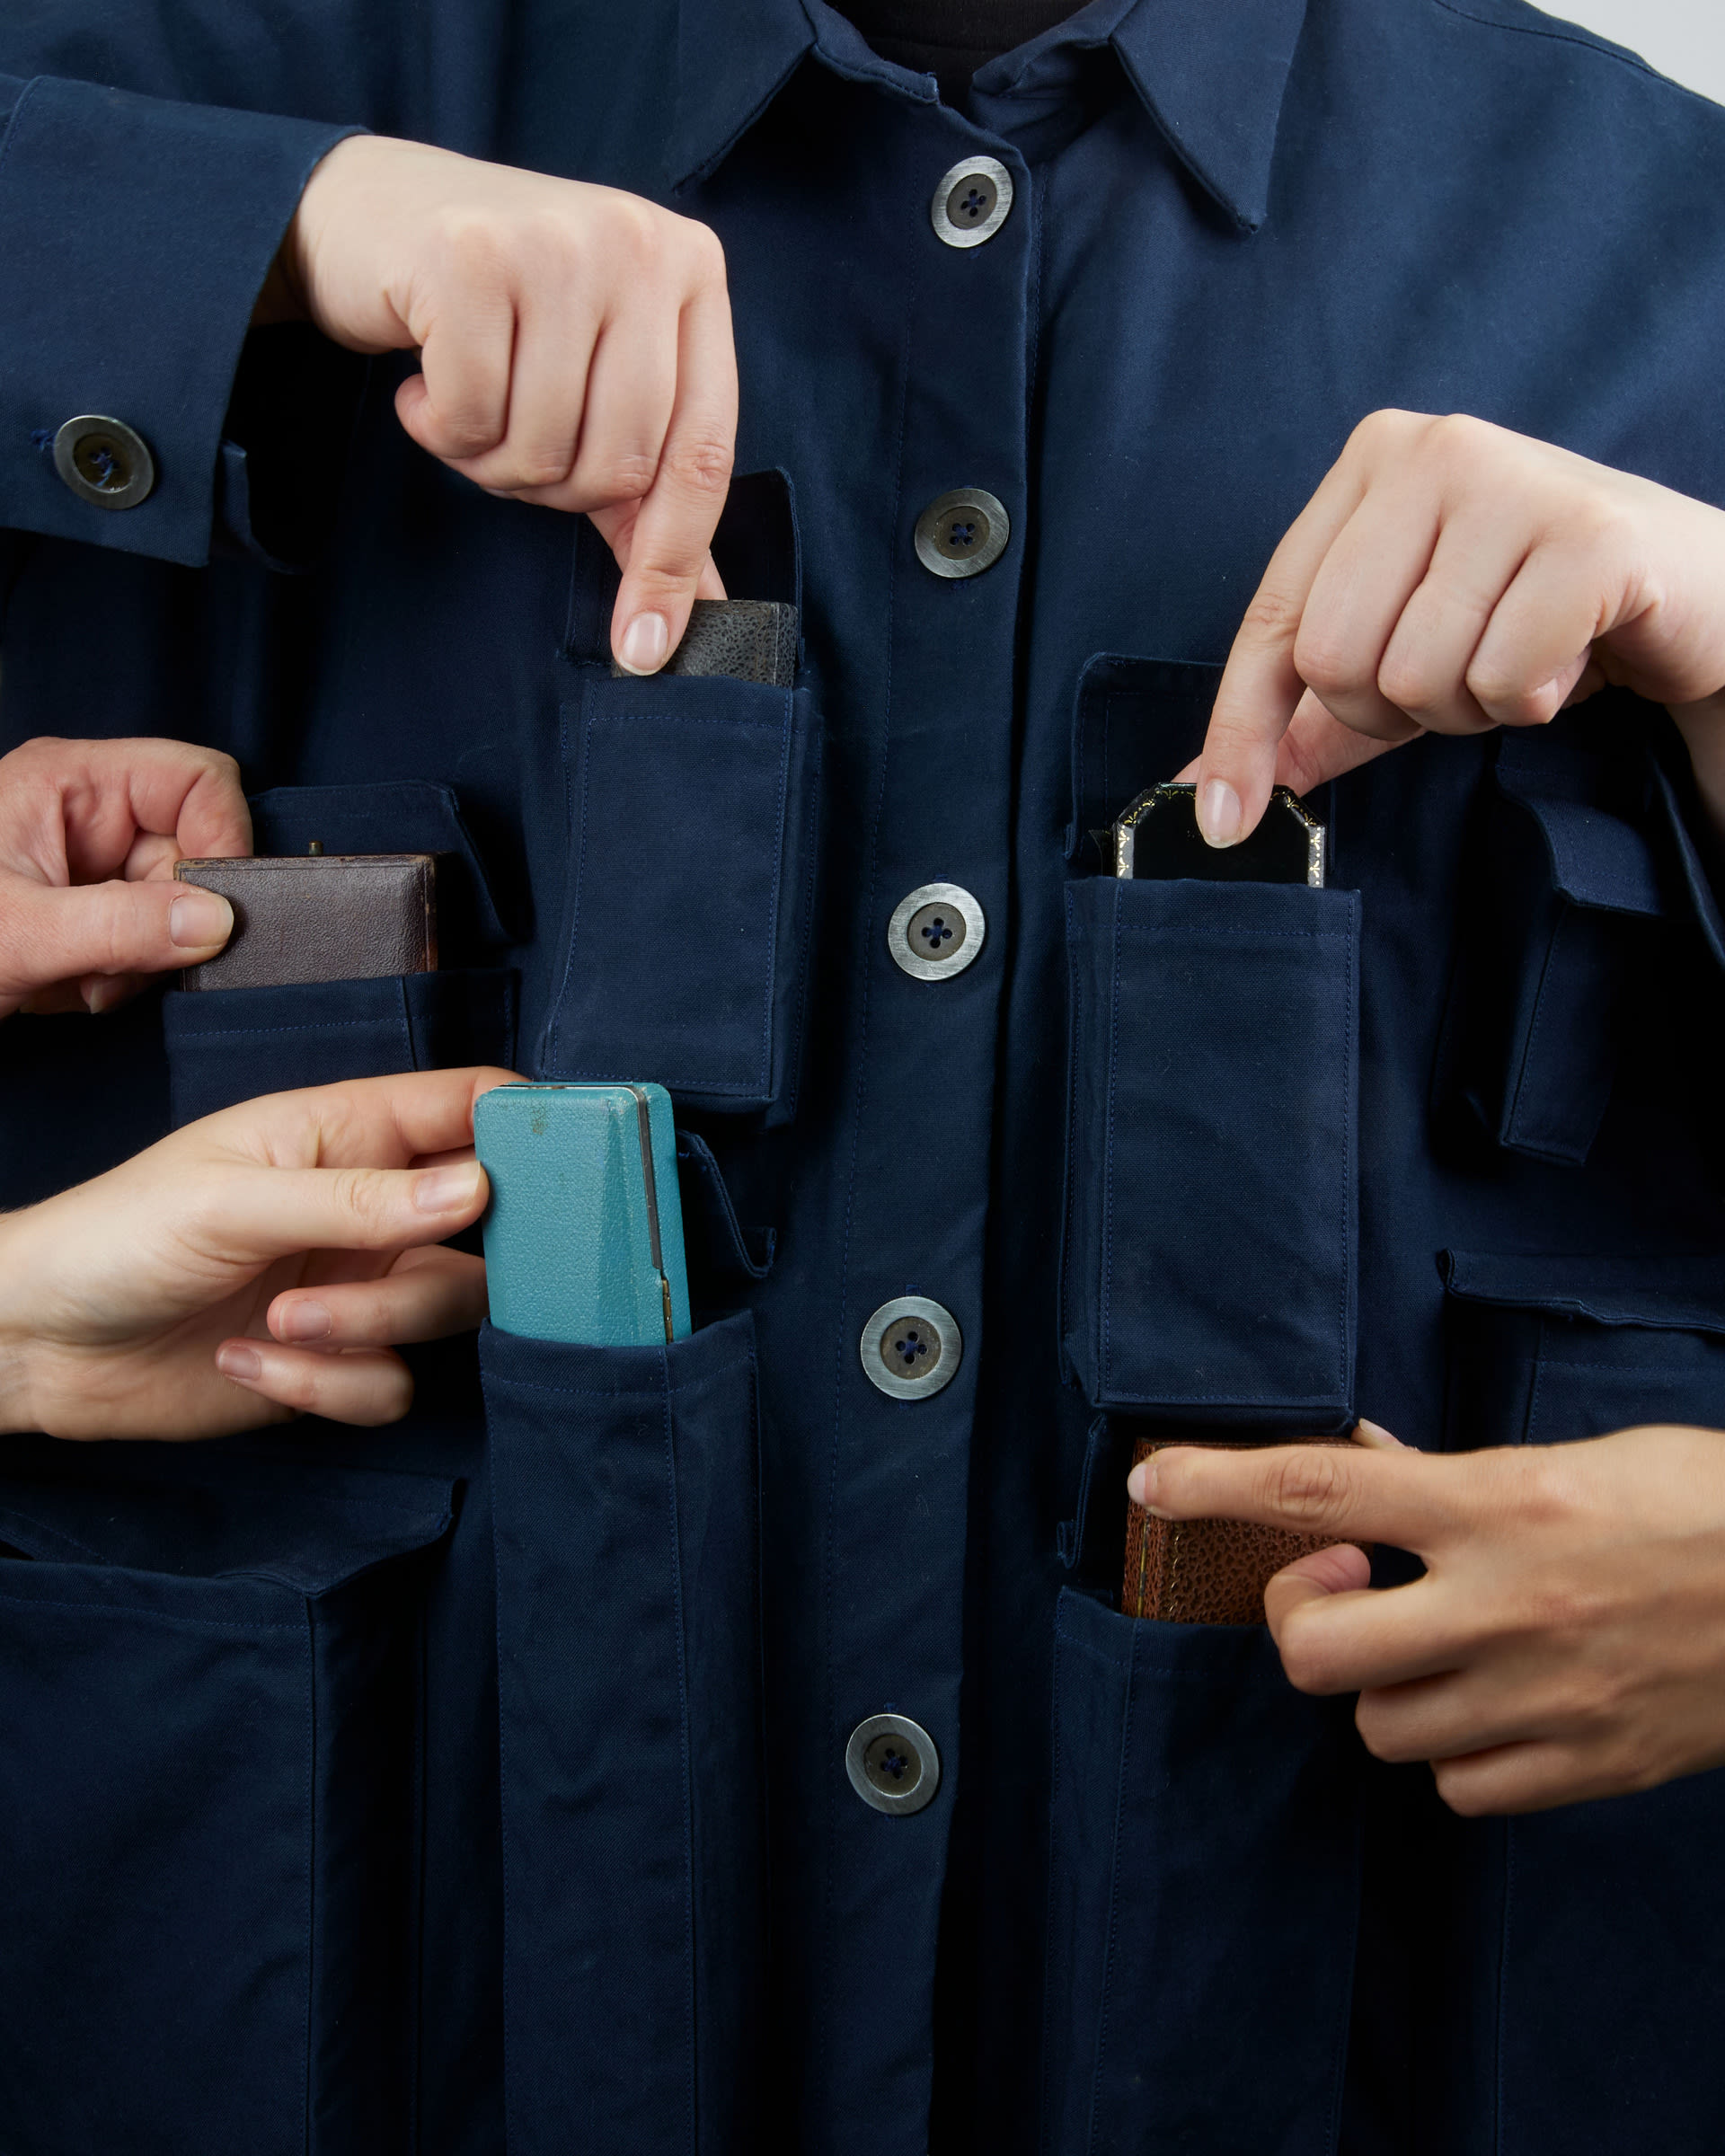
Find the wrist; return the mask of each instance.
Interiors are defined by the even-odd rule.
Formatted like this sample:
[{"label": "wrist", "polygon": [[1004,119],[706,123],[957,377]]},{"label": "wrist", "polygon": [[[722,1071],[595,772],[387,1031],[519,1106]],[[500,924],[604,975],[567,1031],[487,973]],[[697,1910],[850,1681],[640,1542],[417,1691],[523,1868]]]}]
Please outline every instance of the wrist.
[{"label": "wrist", "polygon": [[357,133],[340,140],[321,158],[307,179],[294,216],[279,249],[263,292],[292,311],[272,318],[309,321],[332,340],[356,349],[381,349],[354,337],[330,318],[330,309],[319,298],[319,261],[323,237],[332,228],[370,227],[376,206],[357,199],[365,182],[368,161],[375,165],[381,149],[385,159],[393,143],[367,133]]},{"label": "wrist", "polygon": [[306,319],[303,300],[288,262],[288,243],[284,241],[256,297],[250,320],[250,327],[258,328]]},{"label": "wrist", "polygon": [[1696,791],[1718,839],[1725,840],[1725,691],[1695,704],[1667,706],[1687,747]]},{"label": "wrist", "polygon": [[28,1213],[0,1214],[0,1436],[32,1430],[39,1427],[32,1407],[31,1333],[23,1320],[29,1276],[19,1224]]}]

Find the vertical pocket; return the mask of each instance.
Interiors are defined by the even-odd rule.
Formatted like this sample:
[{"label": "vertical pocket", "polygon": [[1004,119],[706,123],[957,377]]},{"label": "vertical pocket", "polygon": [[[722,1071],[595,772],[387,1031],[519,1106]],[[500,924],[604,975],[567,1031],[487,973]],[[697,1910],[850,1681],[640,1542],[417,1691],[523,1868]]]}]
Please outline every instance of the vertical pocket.
[{"label": "vertical pocket", "polygon": [[612,678],[600,666],[585,666],[579,699],[564,709],[574,870],[562,976],[543,1043],[542,1075],[572,1081],[647,1076],[666,1086],[680,1107],[787,1121],[792,1114],[812,914],[819,761],[818,723],[811,692],[718,677]]},{"label": "vertical pocket", "polygon": [[1352,1415],[1357,1289],[1358,893],[1277,885],[1090,879],[1067,888],[1071,1071],[1062,1332],[1066,1357],[1092,1403],[1110,1409],[1314,1434],[1346,1427]]},{"label": "vertical pocket", "polygon": [[1659,867],[1636,802],[1624,799],[1630,778],[1646,789],[1645,765],[1611,748],[1609,780],[1599,774],[1580,720],[1540,739],[1506,732],[1495,745],[1493,778],[1480,804],[1475,875],[1470,879],[1465,924],[1435,1074],[1434,1104],[1442,1115],[1464,1106],[1499,1147],[1544,1160],[1578,1166],[1588,1156],[1612,1094],[1637,978],[1657,950],[1667,902]]},{"label": "vertical pocket", "polygon": [[[1478,1962],[1495,1975],[1496,2109],[1489,2143],[1498,2156],[1640,2156],[1650,2147],[1694,2152],[1717,2146],[1725,2109],[1725,1770],[1714,1769],[1647,1791],[1480,1825],[1471,1850],[1482,1908],[1499,1913]],[[1725,1268],[1715,1250],[1678,1257],[1445,1253],[1448,1327],[1447,1443],[1453,1451],[1489,1445],[1564,1443],[1659,1420],[1720,1430],[1725,1450]]]},{"label": "vertical pocket", "polygon": [[417,1561],[448,1529],[453,1493],[447,1481],[212,1458],[135,1480],[4,1477],[0,1491],[0,1807],[7,1860],[0,1931],[0,2143],[21,2156],[114,2149],[133,2156],[381,2156],[410,2147],[416,1985],[418,1625],[426,1574]]},{"label": "vertical pocket", "polygon": [[485,1330],[480,1339],[494,1487],[504,1820],[507,2113],[510,2156],[561,2156],[573,2146],[730,2156],[757,2145],[757,2029],[764,1947],[763,1796],[758,1631],[756,1414],[753,1321],[745,1312],[662,1348],[567,1347]]},{"label": "vertical pocket", "polygon": [[222,990],[170,991],[163,1000],[163,1026],[169,1063],[172,1116],[175,1127],[258,1095],[342,1080],[482,1063],[513,1065],[516,1025],[516,975],[507,970],[482,969]]},{"label": "vertical pocket", "polygon": [[1265,1630],[1134,1621],[1071,1588],[1061,1594],[1056,1621],[1052,1835],[1041,2146],[1045,2156],[1329,2156],[1335,2146],[1350,2000],[1358,1886],[1358,1749],[1349,1701],[1305,1699],[1288,1685]]}]

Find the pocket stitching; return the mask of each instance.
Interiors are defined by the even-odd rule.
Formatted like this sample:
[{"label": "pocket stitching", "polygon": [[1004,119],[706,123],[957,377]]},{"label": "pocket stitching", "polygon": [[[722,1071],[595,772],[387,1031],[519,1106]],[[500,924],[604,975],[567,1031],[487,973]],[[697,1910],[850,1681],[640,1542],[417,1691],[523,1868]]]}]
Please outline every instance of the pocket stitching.
[{"label": "pocket stitching", "polygon": [[[270,1026],[238,1027],[217,1026],[187,1028],[186,1038],[190,1039],[239,1038],[278,1033],[314,1032],[321,1034],[335,1030],[357,1028],[394,1030],[396,1018],[391,1014],[314,1024],[305,1022]],[[285,984],[290,986],[320,986],[321,983]],[[404,976],[372,976],[383,978],[399,978]]]},{"label": "pocket stitching", "polygon": [[745,1355],[730,1363],[721,1364],[696,1379],[644,1386],[617,1387],[583,1387],[553,1384],[541,1381],[497,1375],[487,1379],[487,1383],[497,1386],[583,1398],[598,1398],[621,1400],[658,1399],[690,1391],[740,1367],[753,1365],[753,1355]]},{"label": "pocket stitching", "polygon": [[[75,1601],[22,1595],[0,1590],[0,1604],[22,1609],[93,1613],[111,1618],[145,1621],[202,1633],[215,1632],[235,1633],[246,1637],[270,1632],[299,1632],[303,1628],[296,1621],[260,1619],[254,1623],[226,1620],[203,1619],[170,1611],[133,1606],[116,1600]],[[308,1599],[301,1590],[281,1586],[281,1591],[296,1595],[302,1601]],[[103,1567],[105,1572],[125,1573],[130,1568]]]},{"label": "pocket stitching", "polygon": [[1119,1942],[1119,1886],[1128,1762],[1132,1748],[1135,1653],[1126,1665],[1121,1711],[1120,1762],[1117,1778],[1115,1817],[1110,1848],[1109,1900],[1110,1917],[1108,1943],[1103,1964],[1101,2001],[1092,2072],[1091,2103],[1086,2143],[1086,2152],[1095,2150],[1098,2108],[1101,2100],[1103,2074],[1114,2006],[1118,2001],[1119,1988],[1115,1980]]}]

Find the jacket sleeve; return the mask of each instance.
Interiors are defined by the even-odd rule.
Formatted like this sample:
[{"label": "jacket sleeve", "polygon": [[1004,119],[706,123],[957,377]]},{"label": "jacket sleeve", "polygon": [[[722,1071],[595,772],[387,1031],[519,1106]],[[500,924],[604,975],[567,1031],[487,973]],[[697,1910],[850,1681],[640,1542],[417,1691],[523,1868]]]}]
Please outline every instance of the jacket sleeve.
[{"label": "jacket sleeve", "polygon": [[[0,75],[0,526],[76,540],[195,566],[208,559],[222,473],[224,425],[254,300],[314,166],[355,127],[183,102],[47,75]],[[59,474],[55,443],[66,421],[86,415],[118,422],[143,440],[155,474],[146,494],[123,508],[90,499]]]}]

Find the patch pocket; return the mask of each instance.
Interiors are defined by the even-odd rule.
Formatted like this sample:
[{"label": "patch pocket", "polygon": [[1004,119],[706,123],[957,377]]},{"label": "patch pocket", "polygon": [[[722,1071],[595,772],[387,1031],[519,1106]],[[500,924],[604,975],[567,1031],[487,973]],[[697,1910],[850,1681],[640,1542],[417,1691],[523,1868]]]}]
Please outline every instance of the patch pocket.
[{"label": "patch pocket", "polygon": [[351,1079],[478,1064],[512,1067],[515,1056],[517,978],[512,971],[490,969],[225,990],[171,991],[163,999],[163,1028],[169,1065],[172,1118],[174,1127],[261,1094]]},{"label": "patch pocket", "polygon": [[1358,893],[1290,886],[1093,878],[1067,887],[1070,1044],[1068,1160],[1061,1329],[1067,1362],[1092,1405],[1150,1417],[1322,1435],[1352,1420],[1357,1287]]},{"label": "patch pocket", "polygon": [[756,1384],[753,1320],[743,1312],[663,1348],[592,1348],[549,1343],[484,1329],[480,1347],[491,1445],[497,1568],[505,1884],[505,2058],[508,2143],[513,2156],[563,2156],[575,2120],[584,2145],[734,2156],[759,2146],[758,2063],[765,1940]]},{"label": "patch pocket", "polygon": [[418,1631],[427,1558],[451,1524],[448,1482],[214,1456],[123,1480],[122,1461],[146,1448],[105,1447],[100,1473],[54,1474],[49,1441],[12,1440],[0,1506],[0,1814],[5,1820],[7,1886],[0,1904],[1,2077],[7,2148],[261,2156],[381,2156],[409,2147],[417,1999]]},{"label": "patch pocket", "polygon": [[1202,2151],[1205,2156],[1330,2156],[1336,2144],[1358,1920],[1359,1750],[1349,1700],[1309,1700],[1288,1685],[1265,1629],[1162,1624],[1128,1619],[1070,1588],[1060,1595],[1056,1621],[1052,1827],[1041,2134],[1044,2156],[1139,2156],[1143,2151]]},{"label": "patch pocket", "polygon": [[[1491,1970],[1498,2038],[1496,2148],[1504,2156],[1643,2156],[1653,2124],[1661,2147],[1696,2150],[1714,2146],[1725,2105],[1725,2057],[1718,2042],[1725,1991],[1725,1770],[1712,1770],[1647,1792],[1513,1818],[1474,1832],[1471,1851],[1478,1885],[1466,1902],[1499,1912],[1476,1966]],[[1725,1430],[1725,1268],[1712,1252],[1657,1259],[1446,1254],[1449,1370],[1446,1427],[1450,1450],[1489,1445],[1562,1443],[1659,1420]]]},{"label": "patch pocket", "polygon": [[788,1121],[793,1111],[813,905],[819,763],[818,725],[811,692],[717,677],[613,678],[600,667],[582,667],[580,695],[563,713],[574,871],[561,980],[543,1043],[540,1075],[569,1081],[647,1077],[665,1085],[680,1108]]}]

